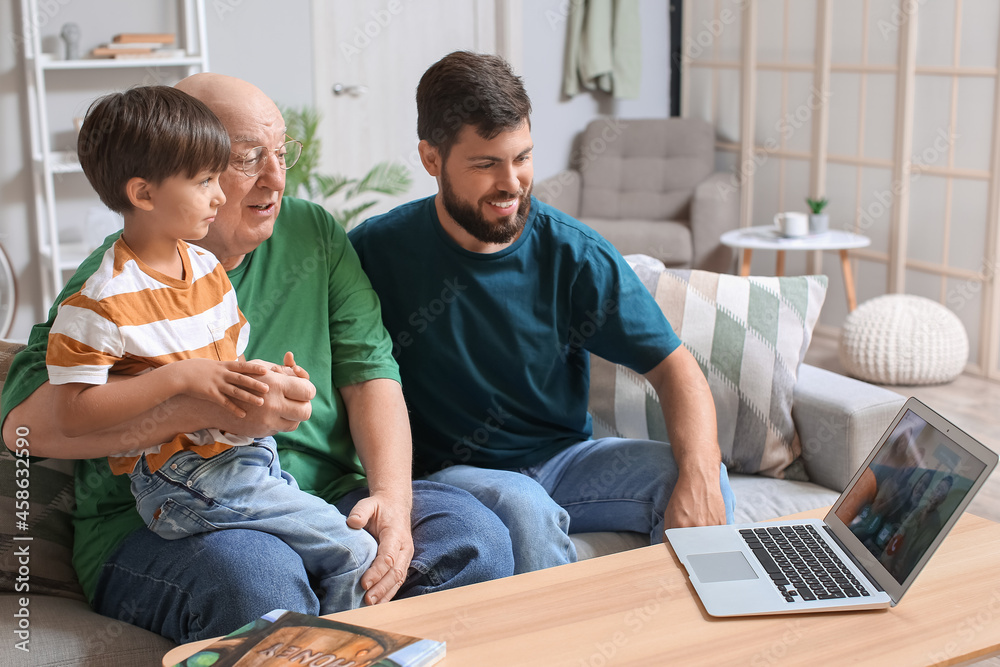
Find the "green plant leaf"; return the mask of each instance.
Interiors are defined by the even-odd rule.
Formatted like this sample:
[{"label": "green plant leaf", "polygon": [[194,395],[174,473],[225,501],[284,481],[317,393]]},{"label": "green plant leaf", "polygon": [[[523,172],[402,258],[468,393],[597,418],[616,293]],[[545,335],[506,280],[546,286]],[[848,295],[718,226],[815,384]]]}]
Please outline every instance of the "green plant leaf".
[{"label": "green plant leaf", "polygon": [[807,197],[806,201],[811,210],[813,214],[820,214],[824,208],[828,205],[828,199],[826,198],[819,199],[817,200]]},{"label": "green plant leaf", "polygon": [[405,193],[412,183],[409,171],[405,166],[395,162],[380,162],[372,167],[345,195],[349,199],[365,192],[376,192],[392,196]]},{"label": "green plant leaf", "polygon": [[339,175],[316,175],[315,179],[318,185],[318,194],[320,194],[325,198],[333,197],[349,185],[357,180]]},{"label": "green plant leaf", "polygon": [[[304,106],[300,108],[279,107],[286,124],[288,138],[299,140],[303,145],[303,150],[297,163],[286,172],[286,193],[292,196],[304,196],[328,209],[340,225],[347,228],[365,211],[378,203],[377,199],[350,206],[352,199],[366,193],[374,193],[390,196],[400,195],[408,191],[412,183],[409,169],[402,164],[393,162],[379,162],[360,178],[319,173],[321,150],[320,129],[321,117],[318,111],[312,107]],[[339,205],[334,205],[328,200],[338,197]]]},{"label": "green plant leaf", "polygon": [[351,229],[355,220],[364,212],[376,204],[376,201],[367,201],[357,206],[346,209],[338,209],[332,213],[335,220],[346,229]]}]

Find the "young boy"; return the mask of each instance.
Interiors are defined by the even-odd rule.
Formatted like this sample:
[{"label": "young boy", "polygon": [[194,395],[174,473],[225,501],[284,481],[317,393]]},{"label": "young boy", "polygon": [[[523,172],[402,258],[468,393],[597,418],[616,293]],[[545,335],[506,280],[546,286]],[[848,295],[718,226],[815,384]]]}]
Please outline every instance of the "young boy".
[{"label": "young boy", "polygon": [[[46,363],[51,385],[58,385],[59,401],[78,433],[92,432],[142,414],[174,396],[185,394],[221,404],[242,418],[246,414],[232,399],[260,405],[268,386],[251,376],[265,373],[265,368],[242,359],[250,332],[224,268],[210,252],[184,242],[203,238],[225,198],[217,179],[230,162],[230,140],[221,122],[202,102],[173,88],[153,85],[104,96],[90,107],[80,133],[78,150],[83,171],[104,203],[124,216],[124,230],[82,289],[61,303],[49,337]],[[359,580],[376,556],[376,541],[364,530],[351,529],[335,507],[299,489],[294,479],[280,469],[273,438],[252,439],[209,429],[183,434],[160,446],[108,458],[114,474],[129,474],[138,512],[151,530],[167,540],[229,527],[272,533],[294,548],[322,589],[321,614],[359,607],[364,593]],[[306,377],[288,352],[284,363]]]}]

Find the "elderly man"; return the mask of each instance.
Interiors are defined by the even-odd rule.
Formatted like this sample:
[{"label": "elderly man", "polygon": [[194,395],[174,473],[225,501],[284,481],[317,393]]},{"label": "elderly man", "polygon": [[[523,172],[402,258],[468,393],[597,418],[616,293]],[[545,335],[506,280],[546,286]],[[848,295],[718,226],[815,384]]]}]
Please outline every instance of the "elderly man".
[{"label": "elderly man", "polygon": [[[399,207],[352,230],[351,239],[382,303],[383,320],[393,339],[411,419],[416,461],[429,478],[467,489],[497,513],[511,532],[517,572],[558,565],[576,558],[569,532],[625,530],[647,533],[654,544],[663,541],[663,527],[731,522],[733,497],[718,446],[714,405],[707,383],[694,357],[681,344],[657,305],[618,252],[596,232],[530,196],[533,181],[530,101],[519,78],[497,57],[456,51],[428,68],[417,87],[419,152],[425,170],[438,181],[438,194]],[[661,400],[671,443],[593,438],[587,407],[591,351],[646,376]]]},{"label": "elderly man", "polygon": [[[47,335],[54,316],[33,329],[28,348],[16,358],[2,392],[4,442],[13,443],[18,427],[29,429],[32,456],[83,459],[77,464],[74,563],[84,590],[96,611],[151,630],[179,642],[225,634],[275,607],[317,614],[320,603],[297,554],[270,534],[246,530],[215,531],[168,542],[148,531],[135,509],[126,477],[110,475],[105,456],[155,446],[179,433],[212,427],[248,436],[276,436],[282,464],[303,489],[337,505],[353,529],[367,529],[379,543],[375,560],[362,579],[367,604],[509,575],[513,568],[510,540],[502,523],[468,493],[443,484],[410,481],[410,430],[390,341],[380,321],[378,301],[343,231],[322,207],[283,196],[286,170],[298,156],[299,146],[288,139],[280,111],[262,91],[243,81],[215,74],[198,74],[181,81],[176,87],[202,100],[223,121],[232,142],[232,160],[220,180],[226,199],[208,233],[198,244],[213,252],[226,269],[252,329],[246,357],[278,362],[262,380],[269,385],[262,407],[241,404],[248,414],[242,419],[205,401],[183,397],[104,431],[68,438],[44,368]],[[62,294],[76,292],[115,237],[111,237],[79,269]],[[310,374],[309,381],[278,365],[287,349]]]}]

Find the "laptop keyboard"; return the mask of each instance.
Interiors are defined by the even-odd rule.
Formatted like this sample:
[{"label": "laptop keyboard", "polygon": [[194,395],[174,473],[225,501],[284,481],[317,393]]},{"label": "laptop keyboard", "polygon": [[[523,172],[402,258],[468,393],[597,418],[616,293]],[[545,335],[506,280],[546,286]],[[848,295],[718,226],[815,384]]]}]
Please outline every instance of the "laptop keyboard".
[{"label": "laptop keyboard", "polygon": [[787,525],[763,528],[741,529],[740,533],[787,602],[866,597],[871,595],[820,536],[813,525]]}]

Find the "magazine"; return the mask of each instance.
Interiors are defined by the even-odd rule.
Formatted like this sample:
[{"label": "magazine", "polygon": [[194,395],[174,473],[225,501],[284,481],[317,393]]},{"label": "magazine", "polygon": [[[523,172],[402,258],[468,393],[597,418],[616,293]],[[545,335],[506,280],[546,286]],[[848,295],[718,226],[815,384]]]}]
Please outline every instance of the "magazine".
[{"label": "magazine", "polygon": [[275,610],[222,638],[173,667],[277,667],[287,665],[312,665],[316,667],[418,667],[435,664],[445,656],[446,643],[347,624],[314,616],[282,610]]}]

